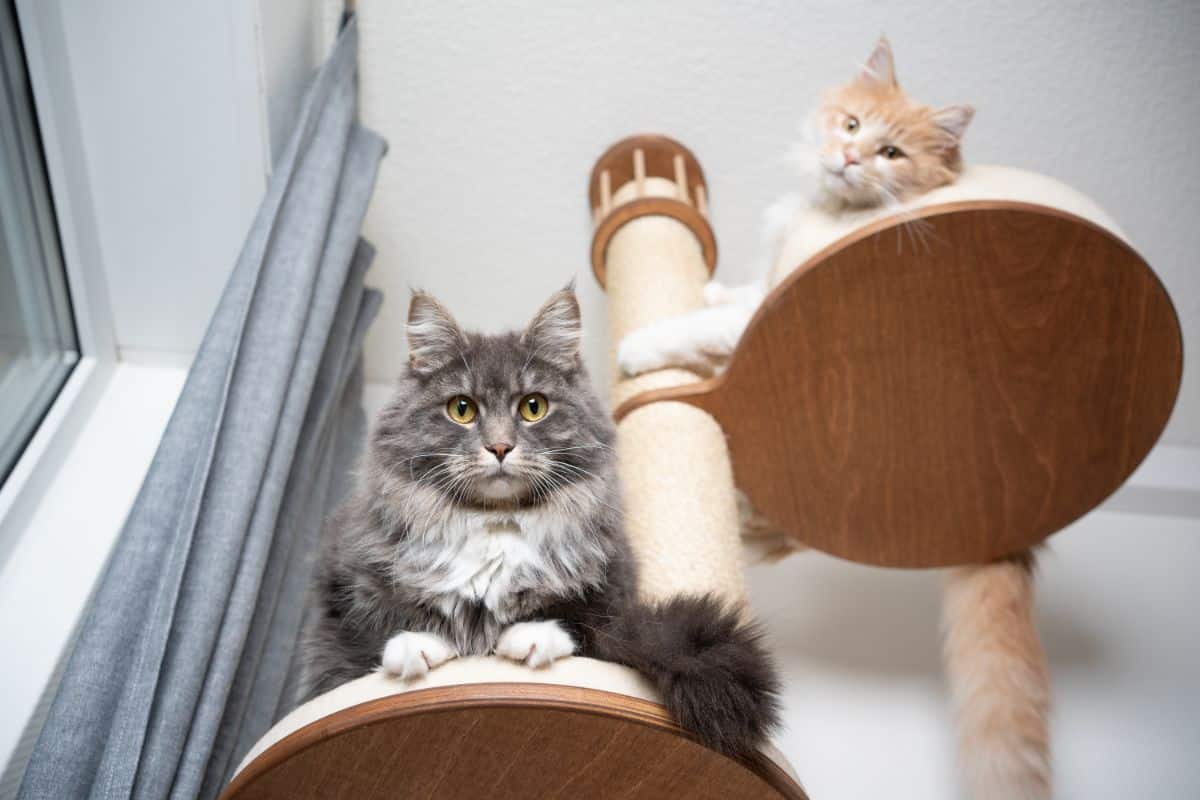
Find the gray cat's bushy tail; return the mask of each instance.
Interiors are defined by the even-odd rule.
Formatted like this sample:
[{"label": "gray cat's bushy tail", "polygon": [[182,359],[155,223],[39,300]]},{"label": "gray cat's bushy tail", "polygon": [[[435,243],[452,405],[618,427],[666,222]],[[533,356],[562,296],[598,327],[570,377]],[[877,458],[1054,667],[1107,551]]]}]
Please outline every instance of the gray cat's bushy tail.
[{"label": "gray cat's bushy tail", "polygon": [[665,705],[681,726],[711,748],[735,756],[751,756],[779,721],[779,678],[763,643],[760,629],[710,595],[675,598],[661,603],[632,603],[602,626],[595,637],[597,656],[632,667],[650,678],[660,691]]}]

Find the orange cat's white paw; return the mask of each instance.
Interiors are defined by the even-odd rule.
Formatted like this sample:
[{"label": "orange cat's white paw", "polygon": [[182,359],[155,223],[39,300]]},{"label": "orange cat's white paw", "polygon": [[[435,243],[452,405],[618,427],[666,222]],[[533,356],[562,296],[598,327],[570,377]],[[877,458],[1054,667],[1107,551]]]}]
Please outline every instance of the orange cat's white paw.
[{"label": "orange cat's white paw", "polygon": [[733,302],[736,298],[736,293],[718,281],[713,280],[706,283],[703,289],[703,296],[705,304],[710,307],[728,304]]},{"label": "orange cat's white paw", "polygon": [[575,643],[558,621],[550,620],[534,622],[523,622],[512,625],[501,634],[496,647],[496,654],[514,661],[536,668],[547,666],[556,660],[572,655],[575,651]]},{"label": "orange cat's white paw", "polygon": [[634,376],[667,366],[659,342],[660,334],[653,326],[635,330],[624,337],[618,346],[617,359],[618,365],[622,373],[627,376]]},{"label": "orange cat's white paw", "polygon": [[407,680],[425,675],[430,670],[458,656],[457,652],[450,643],[436,634],[416,632],[404,632],[390,638],[385,646],[382,656],[382,666],[385,672]]}]

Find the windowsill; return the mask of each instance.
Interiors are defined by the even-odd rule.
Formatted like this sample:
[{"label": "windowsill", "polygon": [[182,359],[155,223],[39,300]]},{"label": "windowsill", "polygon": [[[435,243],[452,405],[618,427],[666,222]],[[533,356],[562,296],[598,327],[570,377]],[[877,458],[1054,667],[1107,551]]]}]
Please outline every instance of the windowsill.
[{"label": "windowsill", "polygon": [[186,378],[186,368],[138,366],[116,364],[51,481],[47,484],[0,570],[0,641],[5,643],[5,655],[0,674],[0,765],[7,763],[78,620],[141,485]]}]

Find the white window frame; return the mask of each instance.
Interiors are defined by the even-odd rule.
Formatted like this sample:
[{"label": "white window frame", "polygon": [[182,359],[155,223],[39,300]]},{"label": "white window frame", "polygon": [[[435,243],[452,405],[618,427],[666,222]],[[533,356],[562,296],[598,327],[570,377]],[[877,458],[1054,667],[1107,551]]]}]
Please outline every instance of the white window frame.
[{"label": "white window frame", "polygon": [[41,136],[80,351],[80,358],[0,490],[0,570],[11,552],[40,499],[58,471],[72,443],[94,407],[118,360],[111,313],[87,176],[85,154],[66,61],[52,56],[56,44],[64,41],[58,4],[20,0],[17,9]]},{"label": "white window frame", "polygon": [[[88,157],[105,158],[112,139],[98,141],[95,129],[83,126],[68,34],[72,0],[16,0],[17,15],[43,148],[80,353],[77,363],[0,490],[0,638],[11,656],[0,670],[0,770],[31,743],[21,737],[83,610],[152,459],[156,443],[181,388],[193,353],[160,348],[144,351],[119,341],[120,325],[107,276],[129,277],[146,265],[106,262],[104,243],[138,232],[105,230],[97,202],[114,194]],[[271,128],[290,129],[320,50],[321,3],[317,0],[223,0],[223,7],[204,35],[205,64],[219,57],[229,72],[228,103],[245,143],[236,153],[235,179],[223,186],[228,202],[252,214],[262,197],[273,156],[286,138]],[[148,155],[151,163],[189,164],[187,154],[165,140],[160,151]],[[114,11],[114,25],[137,25],[136,9]],[[103,90],[135,96],[115,75]],[[197,303],[183,288],[162,303]],[[233,269],[232,259],[206,254],[216,269]],[[239,243],[246,230],[224,230],[226,245]],[[0,799],[16,788],[0,784]],[[36,610],[23,607],[26,597],[36,601]],[[184,269],[163,263],[161,270]],[[179,86],[184,95],[195,87]]]},{"label": "white window frame", "polygon": [[[87,153],[104,155],[105,143],[89,137],[81,123],[71,69],[71,52],[64,20],[72,5],[68,0],[15,0],[58,228],[81,357],[0,490],[0,572],[54,478],[108,383],[123,362],[177,369],[187,367],[194,353],[175,350],[167,343],[119,342],[117,319],[107,276],[136,274],[137,265],[106,262]],[[222,0],[227,28],[213,35],[212,50],[231,60],[220,66],[233,72],[228,102],[248,146],[229,157],[237,159],[243,180],[228,188],[228,201],[252,212],[261,198],[274,156],[278,156],[301,103],[307,82],[318,65],[334,4],[321,0]],[[113,11],[119,25],[136,24],[136,9]],[[162,302],[193,305],[197,300],[183,290]],[[187,158],[186,153],[174,153],[169,141],[155,158]],[[160,272],[180,269],[163,263]],[[124,88],[114,80],[113,93]]]}]

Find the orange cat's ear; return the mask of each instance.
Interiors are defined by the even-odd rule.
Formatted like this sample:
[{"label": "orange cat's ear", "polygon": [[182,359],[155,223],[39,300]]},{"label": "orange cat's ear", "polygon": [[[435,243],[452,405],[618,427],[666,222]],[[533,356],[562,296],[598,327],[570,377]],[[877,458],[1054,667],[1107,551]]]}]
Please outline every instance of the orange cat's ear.
[{"label": "orange cat's ear", "polygon": [[955,145],[960,141],[968,125],[973,118],[975,111],[971,105],[952,105],[933,111],[930,118],[934,125],[952,137]]},{"label": "orange cat's ear", "polygon": [[872,53],[864,64],[859,76],[859,81],[890,87],[898,87],[898,82],[896,78],[893,54],[890,44],[886,37],[881,37]]}]

